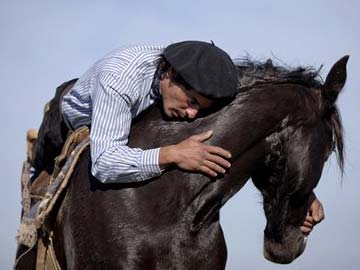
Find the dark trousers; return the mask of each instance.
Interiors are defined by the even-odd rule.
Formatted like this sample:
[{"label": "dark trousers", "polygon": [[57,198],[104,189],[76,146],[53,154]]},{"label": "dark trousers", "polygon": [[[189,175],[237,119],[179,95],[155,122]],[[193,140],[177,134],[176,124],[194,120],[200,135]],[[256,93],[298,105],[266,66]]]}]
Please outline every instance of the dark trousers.
[{"label": "dark trousers", "polygon": [[68,133],[69,129],[65,123],[62,115],[61,102],[64,95],[69,91],[76,81],[77,79],[72,80],[64,83],[56,89],[55,97],[49,102],[49,106],[44,115],[39,131],[37,140],[35,142],[33,150],[33,158],[32,165],[35,170],[32,180],[36,179],[40,172],[44,170],[51,174],[53,170],[56,157],[60,154]]}]

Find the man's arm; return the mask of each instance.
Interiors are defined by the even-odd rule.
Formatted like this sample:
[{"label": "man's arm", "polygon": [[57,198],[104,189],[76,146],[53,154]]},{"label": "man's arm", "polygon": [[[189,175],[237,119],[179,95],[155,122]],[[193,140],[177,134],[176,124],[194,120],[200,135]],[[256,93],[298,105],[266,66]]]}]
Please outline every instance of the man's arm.
[{"label": "man's arm", "polygon": [[137,148],[131,148],[127,146],[129,133],[132,120],[131,108],[136,99],[137,91],[132,80],[128,78],[124,79],[109,72],[105,71],[98,75],[94,91],[92,95],[93,106],[92,111],[92,117],[90,139],[92,166],[91,171],[93,175],[103,183],[138,182],[160,175],[161,171],[158,164],[159,148],[144,150]]}]

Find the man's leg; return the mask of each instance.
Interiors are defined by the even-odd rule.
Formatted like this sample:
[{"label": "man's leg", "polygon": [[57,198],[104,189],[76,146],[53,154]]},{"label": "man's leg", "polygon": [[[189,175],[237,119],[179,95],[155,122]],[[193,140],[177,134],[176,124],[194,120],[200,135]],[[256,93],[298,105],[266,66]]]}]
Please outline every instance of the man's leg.
[{"label": "man's leg", "polygon": [[49,106],[45,110],[44,116],[39,131],[37,140],[35,142],[33,149],[33,155],[32,165],[35,170],[32,181],[44,170],[48,173],[51,174],[53,170],[55,159],[60,153],[67,136],[69,130],[63,119],[61,111],[61,102],[63,95],[68,92],[76,81],[76,79],[64,83],[56,89],[55,97],[49,102]]}]

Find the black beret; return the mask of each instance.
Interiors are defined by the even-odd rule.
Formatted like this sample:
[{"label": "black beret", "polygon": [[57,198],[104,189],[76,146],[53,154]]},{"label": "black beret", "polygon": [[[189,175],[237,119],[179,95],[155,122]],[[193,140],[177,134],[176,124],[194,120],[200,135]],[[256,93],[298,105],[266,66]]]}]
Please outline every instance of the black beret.
[{"label": "black beret", "polygon": [[210,98],[225,98],[234,97],[237,92],[237,75],[235,66],[229,55],[226,52],[214,45],[206,42],[198,41],[185,41],[172,44],[165,48],[164,53],[163,52],[165,58],[174,69],[194,90],[203,95]]}]

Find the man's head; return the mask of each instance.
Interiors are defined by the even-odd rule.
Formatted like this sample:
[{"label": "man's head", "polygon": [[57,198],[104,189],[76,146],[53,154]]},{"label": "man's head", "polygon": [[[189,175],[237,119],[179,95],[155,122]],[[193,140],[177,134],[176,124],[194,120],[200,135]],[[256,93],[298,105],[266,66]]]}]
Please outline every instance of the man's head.
[{"label": "man's head", "polygon": [[219,101],[232,99],[237,94],[237,79],[236,68],[228,54],[219,48],[212,44],[198,41],[187,41],[169,45],[164,51],[163,58],[165,65],[161,79],[161,91],[163,102],[164,110],[167,116],[178,118],[187,118],[191,119],[195,118],[199,111],[203,109],[207,109],[219,103]]}]

